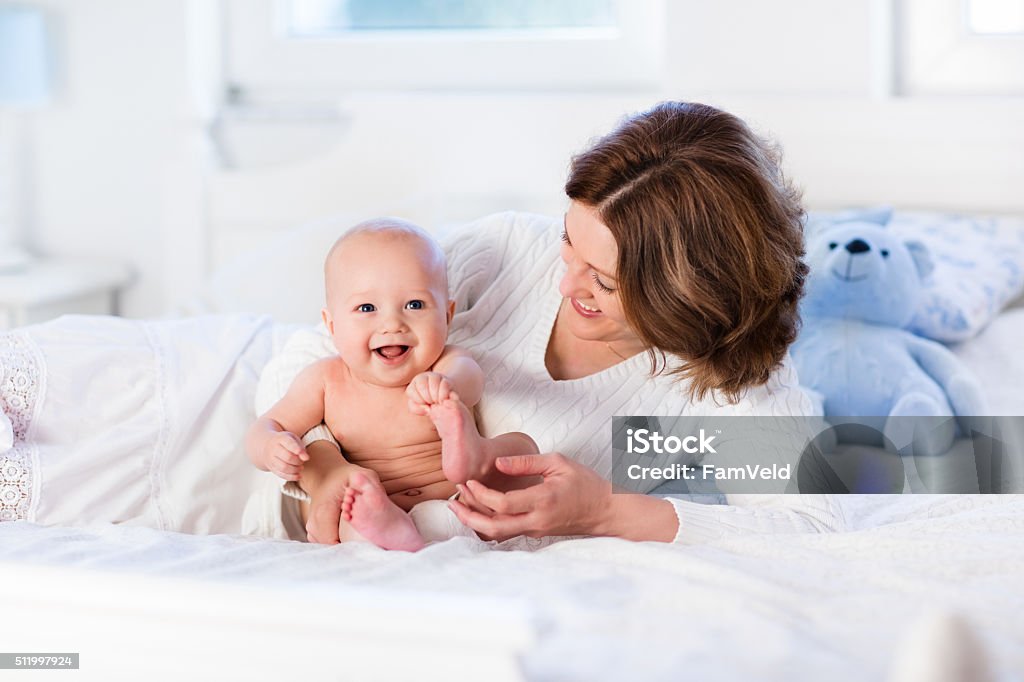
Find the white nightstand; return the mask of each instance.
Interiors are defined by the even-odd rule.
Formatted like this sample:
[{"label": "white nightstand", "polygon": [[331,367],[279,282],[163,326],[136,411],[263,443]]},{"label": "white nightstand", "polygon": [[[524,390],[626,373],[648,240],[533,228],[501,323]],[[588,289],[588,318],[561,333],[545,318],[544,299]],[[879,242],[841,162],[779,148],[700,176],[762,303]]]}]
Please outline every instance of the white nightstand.
[{"label": "white nightstand", "polygon": [[119,295],[132,278],[132,271],[124,265],[77,259],[41,258],[18,270],[0,274],[0,329],[42,322],[67,313],[91,314],[119,314]]}]

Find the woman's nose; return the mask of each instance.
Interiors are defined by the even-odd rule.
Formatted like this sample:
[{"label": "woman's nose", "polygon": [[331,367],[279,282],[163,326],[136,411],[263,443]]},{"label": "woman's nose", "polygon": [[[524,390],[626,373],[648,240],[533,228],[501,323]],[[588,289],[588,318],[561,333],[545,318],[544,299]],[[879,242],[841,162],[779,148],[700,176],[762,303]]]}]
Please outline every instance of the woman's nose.
[{"label": "woman's nose", "polygon": [[568,265],[565,273],[561,279],[559,286],[559,292],[564,297],[577,296],[581,294],[589,294],[589,290],[585,287],[586,281],[584,274],[584,269],[573,263],[571,259],[564,259]]}]

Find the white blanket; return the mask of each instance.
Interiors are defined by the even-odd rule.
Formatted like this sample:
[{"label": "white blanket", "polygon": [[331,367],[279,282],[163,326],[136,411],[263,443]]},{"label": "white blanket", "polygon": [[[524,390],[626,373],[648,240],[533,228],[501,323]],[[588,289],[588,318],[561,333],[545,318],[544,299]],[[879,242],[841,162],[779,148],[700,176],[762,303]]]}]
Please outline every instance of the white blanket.
[{"label": "white blanket", "polygon": [[[500,628],[502,603],[520,607],[506,613],[511,626],[525,611],[537,637],[521,658],[525,678],[539,680],[880,680],[904,652],[907,636],[935,611],[961,614],[978,635],[997,680],[1017,679],[1024,670],[1024,498],[1004,496],[847,498],[848,517],[859,530],[838,534],[732,538],[696,548],[603,539],[565,541],[534,552],[497,552],[480,542],[458,537],[415,554],[388,553],[368,545],[324,546],[232,536],[199,537],[130,527],[44,528],[25,523],[0,524],[0,559],[192,579],[207,586],[254,587],[269,601],[299,588],[331,605],[333,596],[383,589],[417,604],[428,595],[458,604],[475,602]],[[266,613],[266,621],[283,631],[289,629],[289,613]],[[47,594],[47,583],[19,585],[22,592]],[[395,631],[394,656],[404,646]],[[249,624],[255,632],[263,622]]]}]

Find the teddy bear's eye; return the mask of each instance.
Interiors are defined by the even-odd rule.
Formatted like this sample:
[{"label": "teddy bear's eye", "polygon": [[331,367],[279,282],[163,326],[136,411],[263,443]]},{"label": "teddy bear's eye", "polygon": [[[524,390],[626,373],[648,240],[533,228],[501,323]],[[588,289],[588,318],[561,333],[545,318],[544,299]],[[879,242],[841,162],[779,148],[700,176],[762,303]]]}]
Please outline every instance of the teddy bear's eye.
[{"label": "teddy bear's eye", "polygon": [[887,249],[883,249],[879,252],[883,258],[887,258],[889,256],[889,252]]},{"label": "teddy bear's eye", "polygon": [[834,250],[838,245],[838,243],[836,242],[830,242],[828,246],[829,250]]}]

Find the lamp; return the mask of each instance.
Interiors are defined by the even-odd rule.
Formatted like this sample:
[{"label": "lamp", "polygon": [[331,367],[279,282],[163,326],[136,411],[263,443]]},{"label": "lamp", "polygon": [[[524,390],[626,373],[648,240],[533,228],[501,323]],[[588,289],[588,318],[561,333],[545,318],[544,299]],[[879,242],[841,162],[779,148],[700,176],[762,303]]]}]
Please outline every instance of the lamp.
[{"label": "lamp", "polygon": [[42,9],[27,5],[0,5],[0,110],[10,108],[13,134],[0,135],[0,146],[10,146],[5,150],[0,148],[0,271],[20,268],[32,260],[24,248],[24,227],[27,220],[27,208],[29,156],[28,135],[24,121],[25,111],[46,103],[50,96],[52,77],[52,56],[46,18]]}]

